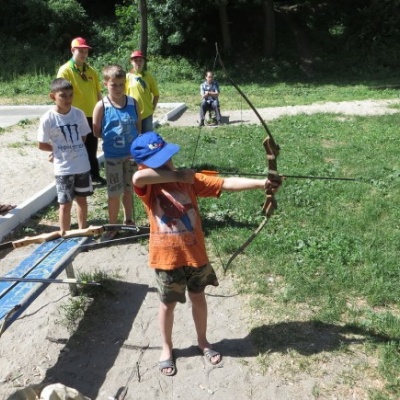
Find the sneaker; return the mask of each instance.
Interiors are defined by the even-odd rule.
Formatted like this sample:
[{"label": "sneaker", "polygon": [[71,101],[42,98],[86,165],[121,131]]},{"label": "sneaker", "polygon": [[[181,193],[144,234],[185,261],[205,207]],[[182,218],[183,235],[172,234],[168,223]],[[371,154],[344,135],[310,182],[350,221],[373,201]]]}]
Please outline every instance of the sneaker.
[{"label": "sneaker", "polygon": [[201,120],[198,126],[200,127],[205,125],[204,122],[204,120]]}]

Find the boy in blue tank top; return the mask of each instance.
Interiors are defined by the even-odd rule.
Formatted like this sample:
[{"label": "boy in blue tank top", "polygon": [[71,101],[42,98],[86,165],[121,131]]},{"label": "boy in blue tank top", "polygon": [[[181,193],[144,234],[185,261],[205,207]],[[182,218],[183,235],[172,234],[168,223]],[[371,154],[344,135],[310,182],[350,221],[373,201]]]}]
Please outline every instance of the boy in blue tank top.
[{"label": "boy in blue tank top", "polygon": [[[133,211],[132,188],[132,179],[134,168],[131,161],[130,148],[133,141],[141,132],[141,120],[139,106],[133,98],[125,95],[126,73],[120,65],[108,65],[103,70],[103,82],[107,90],[108,94],[96,104],[93,114],[93,132],[95,136],[103,139],[102,147],[104,152],[106,171],[108,203],[109,224],[118,224],[118,218],[121,195],[124,215],[124,224],[134,225],[135,223],[132,219]],[[102,240],[109,240],[116,236],[117,231],[107,231]]]}]

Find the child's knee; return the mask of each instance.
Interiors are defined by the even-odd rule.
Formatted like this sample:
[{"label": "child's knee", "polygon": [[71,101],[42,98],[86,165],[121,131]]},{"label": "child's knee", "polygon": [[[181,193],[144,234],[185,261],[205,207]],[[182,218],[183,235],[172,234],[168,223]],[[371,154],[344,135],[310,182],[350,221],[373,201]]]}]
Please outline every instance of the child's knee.
[{"label": "child's knee", "polygon": [[203,291],[195,293],[196,292],[188,292],[189,297],[192,303],[192,304],[197,305],[207,304],[206,303],[205,293],[203,289]]}]

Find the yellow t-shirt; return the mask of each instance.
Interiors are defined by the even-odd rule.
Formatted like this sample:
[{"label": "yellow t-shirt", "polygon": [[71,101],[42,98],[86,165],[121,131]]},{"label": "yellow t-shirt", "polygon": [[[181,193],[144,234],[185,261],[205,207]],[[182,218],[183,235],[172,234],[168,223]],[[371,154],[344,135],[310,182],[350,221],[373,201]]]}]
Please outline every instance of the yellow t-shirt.
[{"label": "yellow t-shirt", "polygon": [[[85,64],[85,68],[84,73],[88,80],[83,79],[79,72],[72,69],[71,60],[70,60],[59,68],[57,75],[57,78],[64,78],[71,82],[74,92],[72,105],[80,109],[85,113],[86,117],[92,117],[94,108],[98,100],[98,94],[100,91],[100,84],[97,72],[89,65]],[[78,69],[82,71],[82,67]]]},{"label": "yellow t-shirt", "polygon": [[171,270],[185,266],[198,267],[204,266],[209,262],[205,246],[200,214],[198,208],[197,197],[219,197],[224,179],[197,173],[193,184],[177,183],[152,184],[142,188],[135,187],[135,192],[144,203],[150,222],[149,261],[149,267],[165,270]]},{"label": "yellow t-shirt", "polygon": [[138,102],[141,114],[142,120],[152,115],[154,111],[153,106],[153,96],[159,96],[159,92],[157,84],[152,74],[146,71],[142,73],[135,73],[131,72],[127,73],[126,78],[126,94],[134,98]]}]

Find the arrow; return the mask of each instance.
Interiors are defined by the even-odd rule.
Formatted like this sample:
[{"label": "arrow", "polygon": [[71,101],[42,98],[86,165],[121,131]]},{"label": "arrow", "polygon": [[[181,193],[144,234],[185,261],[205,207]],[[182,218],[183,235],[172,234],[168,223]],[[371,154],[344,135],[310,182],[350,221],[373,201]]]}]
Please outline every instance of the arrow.
[{"label": "arrow", "polygon": [[29,278],[9,277],[0,277],[0,283],[1,281],[8,282],[26,282],[47,283],[72,284],[81,284],[86,285],[101,286],[101,284],[97,282],[89,281],[80,281],[76,279],[72,278],[60,279],[51,279],[33,278]]},{"label": "arrow", "polygon": [[[354,178],[332,177],[319,176],[299,175],[291,175],[283,174],[279,177],[286,178],[305,179],[326,180],[330,180],[353,181],[362,181],[358,178]],[[247,173],[223,172],[208,170],[201,170],[197,172],[207,175],[223,175],[246,176],[252,176],[267,177],[267,174],[257,173]]]}]

